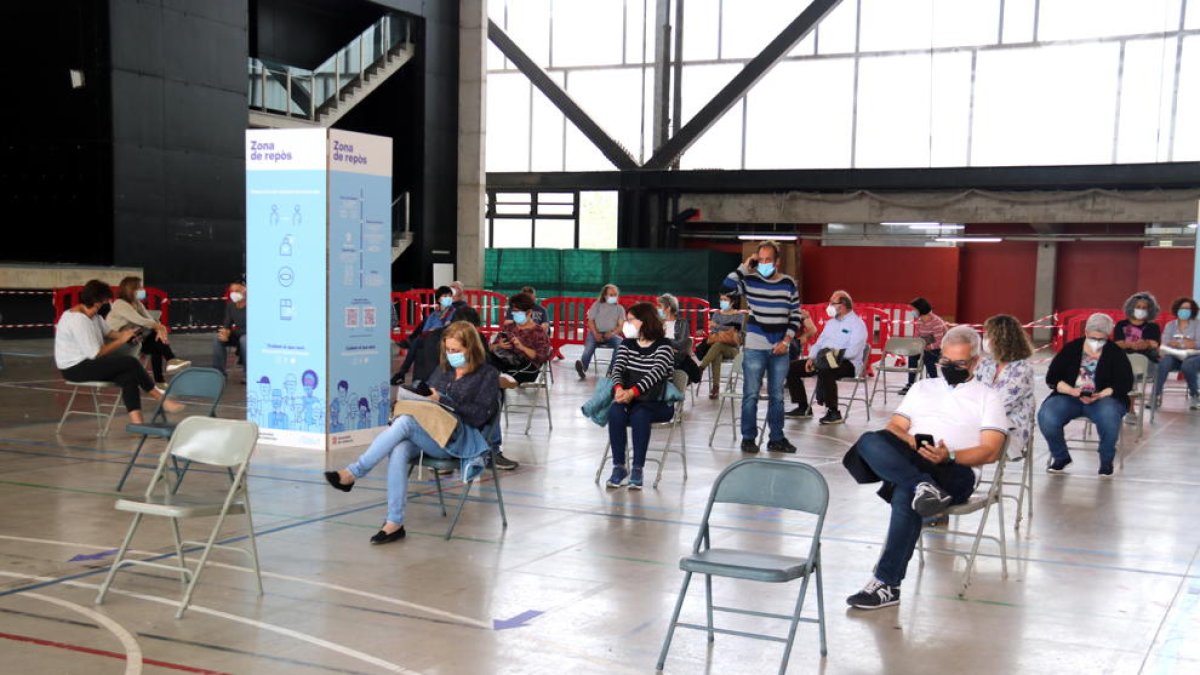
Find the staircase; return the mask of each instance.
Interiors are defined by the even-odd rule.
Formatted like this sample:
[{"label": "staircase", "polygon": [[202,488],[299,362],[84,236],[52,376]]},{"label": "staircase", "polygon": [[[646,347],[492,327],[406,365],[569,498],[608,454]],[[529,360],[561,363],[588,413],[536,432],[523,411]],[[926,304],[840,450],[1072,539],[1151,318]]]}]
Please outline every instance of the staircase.
[{"label": "staircase", "polygon": [[249,126],[253,128],[314,128],[331,126],[408,62],[415,53],[411,20],[399,13],[387,13],[314,70],[310,70],[253,58],[249,58]]}]

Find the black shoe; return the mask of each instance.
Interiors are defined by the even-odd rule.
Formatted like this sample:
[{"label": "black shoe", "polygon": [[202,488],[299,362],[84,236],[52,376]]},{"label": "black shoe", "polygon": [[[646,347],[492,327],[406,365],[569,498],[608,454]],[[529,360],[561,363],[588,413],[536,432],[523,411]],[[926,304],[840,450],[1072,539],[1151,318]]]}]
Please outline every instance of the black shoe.
[{"label": "black shoe", "polygon": [[383,531],[382,529],[370,538],[370,544],[377,545],[385,544],[405,538],[406,532],[404,527],[400,525],[400,528],[394,532],[389,534]]},{"label": "black shoe", "polygon": [[795,453],[798,449],[785,438],[778,441],[770,441],[767,446],[767,452],[790,453]]},{"label": "black shoe", "polygon": [[1112,478],[1114,470],[1113,463],[1111,462],[1101,462],[1101,464],[1098,473],[1099,477],[1104,478]]},{"label": "black shoe", "polygon": [[741,443],[741,449],[742,453],[755,454],[759,452],[759,448],[757,442],[752,439],[744,438]]},{"label": "black shoe", "polygon": [[389,383],[393,386],[397,386],[402,384],[405,380],[406,374],[402,372],[396,372],[391,378]]},{"label": "black shoe", "polygon": [[912,385],[908,384],[904,386],[898,391],[898,395],[902,396],[906,395]]},{"label": "black shoe", "polygon": [[497,469],[502,470],[513,470],[519,467],[519,463],[506,457],[501,452],[496,452],[491,455],[492,461]]},{"label": "black shoe", "polygon": [[785,413],[785,416],[791,418],[811,418],[813,415],[812,409],[805,406],[798,406],[791,410]]},{"label": "black shoe", "polygon": [[819,420],[819,424],[824,425],[842,424],[844,420],[842,416],[838,411],[832,410],[827,410],[826,414]]},{"label": "black shoe", "polygon": [[940,514],[951,504],[951,496],[935,484],[930,482],[922,482],[917,484],[911,506],[921,518],[931,518]]},{"label": "black shoe", "polygon": [[580,379],[586,379],[586,369],[581,360],[577,360],[575,363],[575,369]]},{"label": "black shoe", "polygon": [[350,492],[353,487],[353,483],[347,485],[340,482],[340,477],[338,471],[324,471],[324,476],[328,483],[334,488],[344,492]]},{"label": "black shoe", "polygon": [[900,600],[900,587],[888,585],[873,579],[860,591],[847,598],[847,604],[854,608],[867,610],[876,609],[898,604]]},{"label": "black shoe", "polygon": [[1046,469],[1048,473],[1063,473],[1066,467],[1072,463],[1072,460],[1069,455],[1063,459],[1056,459],[1052,458],[1048,464]]}]

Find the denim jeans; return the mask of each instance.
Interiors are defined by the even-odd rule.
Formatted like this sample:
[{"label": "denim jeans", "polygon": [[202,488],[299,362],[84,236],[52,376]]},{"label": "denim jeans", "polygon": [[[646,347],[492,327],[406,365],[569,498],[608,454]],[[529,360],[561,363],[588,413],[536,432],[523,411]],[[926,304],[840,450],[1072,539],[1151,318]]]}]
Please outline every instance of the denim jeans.
[{"label": "denim jeans", "polygon": [[789,366],[789,356],[786,352],[779,355],[773,354],[771,350],[760,350],[744,349],[743,354],[743,385],[740,426],[743,439],[755,440],[757,435],[757,421],[758,397],[764,373],[766,371],[769,400],[768,404],[767,421],[769,432],[768,440],[772,442],[783,440],[784,404],[784,388]]},{"label": "denim jeans", "polygon": [[394,420],[390,426],[374,439],[368,449],[347,469],[358,479],[366,475],[385,458],[389,458],[387,481],[387,497],[388,501],[387,522],[403,524],[404,520],[410,462],[415,461],[423,451],[429,455],[441,458],[451,458],[450,454],[436,443],[412,416],[402,415]]},{"label": "denim jeans", "polygon": [[661,401],[643,401],[636,398],[631,404],[612,403],[609,411],[608,426],[614,466],[624,466],[626,462],[626,427],[631,430],[633,441],[633,468],[643,468],[645,463],[651,431],[651,424],[670,421],[675,411],[671,404]]},{"label": "denim jeans", "polygon": [[244,364],[247,351],[247,338],[245,334],[241,334],[237,339],[236,343],[232,341],[228,342],[221,342],[218,338],[214,336],[213,341],[213,367],[222,373],[226,373],[226,350],[230,348],[235,348],[238,350],[239,360]]},{"label": "denim jeans", "polygon": [[1200,389],[1198,385],[1198,372],[1200,372],[1200,355],[1187,357],[1183,362],[1171,355],[1163,354],[1160,359],[1155,376],[1153,396],[1155,400],[1161,395],[1166,381],[1171,371],[1177,369],[1182,371],[1186,381],[1189,393],[1195,395]]},{"label": "denim jeans", "polygon": [[580,359],[585,369],[589,367],[595,351],[600,346],[606,346],[615,349],[620,346],[622,339],[619,335],[613,335],[606,341],[599,345],[590,329],[586,331],[584,350]]},{"label": "denim jeans", "polygon": [[1067,459],[1070,455],[1065,441],[1064,428],[1072,420],[1079,417],[1086,417],[1095,424],[1099,438],[1099,452],[1102,462],[1112,462],[1116,453],[1116,444],[1118,440],[1123,417],[1127,411],[1125,406],[1115,399],[1110,397],[1085,405],[1076,397],[1060,394],[1053,394],[1043,402],[1037,416],[1038,425],[1048,444],[1053,459]]},{"label": "denim jeans", "polygon": [[891,585],[899,585],[903,579],[921,530],[922,519],[911,506],[916,485],[922,482],[933,482],[949,493],[954,504],[963,503],[971,496],[975,486],[975,473],[968,467],[957,464],[939,471],[942,481],[936,481],[928,472],[935,466],[922,458],[901,440],[884,431],[866,433],[856,444],[860,456],[881,479],[894,485],[890,501],[891,515],[886,541],[875,571],[875,576],[879,581]]},{"label": "denim jeans", "polygon": [[[908,356],[908,368],[916,368],[919,364],[923,362],[927,378],[933,378],[937,376],[937,372],[936,365],[941,356],[941,349],[934,349],[932,350],[924,350],[920,356]],[[910,373],[908,376],[908,385],[914,384],[916,380],[916,373]]]}]

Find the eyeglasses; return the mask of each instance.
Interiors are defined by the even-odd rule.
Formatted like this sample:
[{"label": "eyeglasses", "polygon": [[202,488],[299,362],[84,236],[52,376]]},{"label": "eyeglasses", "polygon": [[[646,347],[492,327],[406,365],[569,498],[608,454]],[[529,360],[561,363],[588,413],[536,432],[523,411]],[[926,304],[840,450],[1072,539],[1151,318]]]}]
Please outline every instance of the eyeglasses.
[{"label": "eyeglasses", "polygon": [[942,358],[936,363],[940,367],[947,367],[952,366],[961,369],[968,369],[974,360],[974,359],[952,361],[948,359]]}]

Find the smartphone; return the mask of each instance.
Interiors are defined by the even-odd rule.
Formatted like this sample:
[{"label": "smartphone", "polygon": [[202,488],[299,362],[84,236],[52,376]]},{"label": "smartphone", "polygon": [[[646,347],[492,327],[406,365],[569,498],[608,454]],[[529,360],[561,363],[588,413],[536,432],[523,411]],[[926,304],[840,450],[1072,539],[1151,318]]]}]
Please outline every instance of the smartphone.
[{"label": "smartphone", "polygon": [[927,445],[934,448],[936,445],[934,438],[931,434],[917,434],[914,436],[918,449],[924,445]]},{"label": "smartphone", "polygon": [[411,385],[404,387],[409,390],[421,396],[429,397],[432,393],[432,391],[424,381],[419,381]]},{"label": "smartphone", "polygon": [[752,259],[749,264],[751,268],[756,268],[758,265],[758,260],[756,259]]},{"label": "smartphone", "polygon": [[1088,389],[1082,389],[1080,395],[1081,398],[1086,397],[1090,397],[1094,396],[1094,390]]}]

